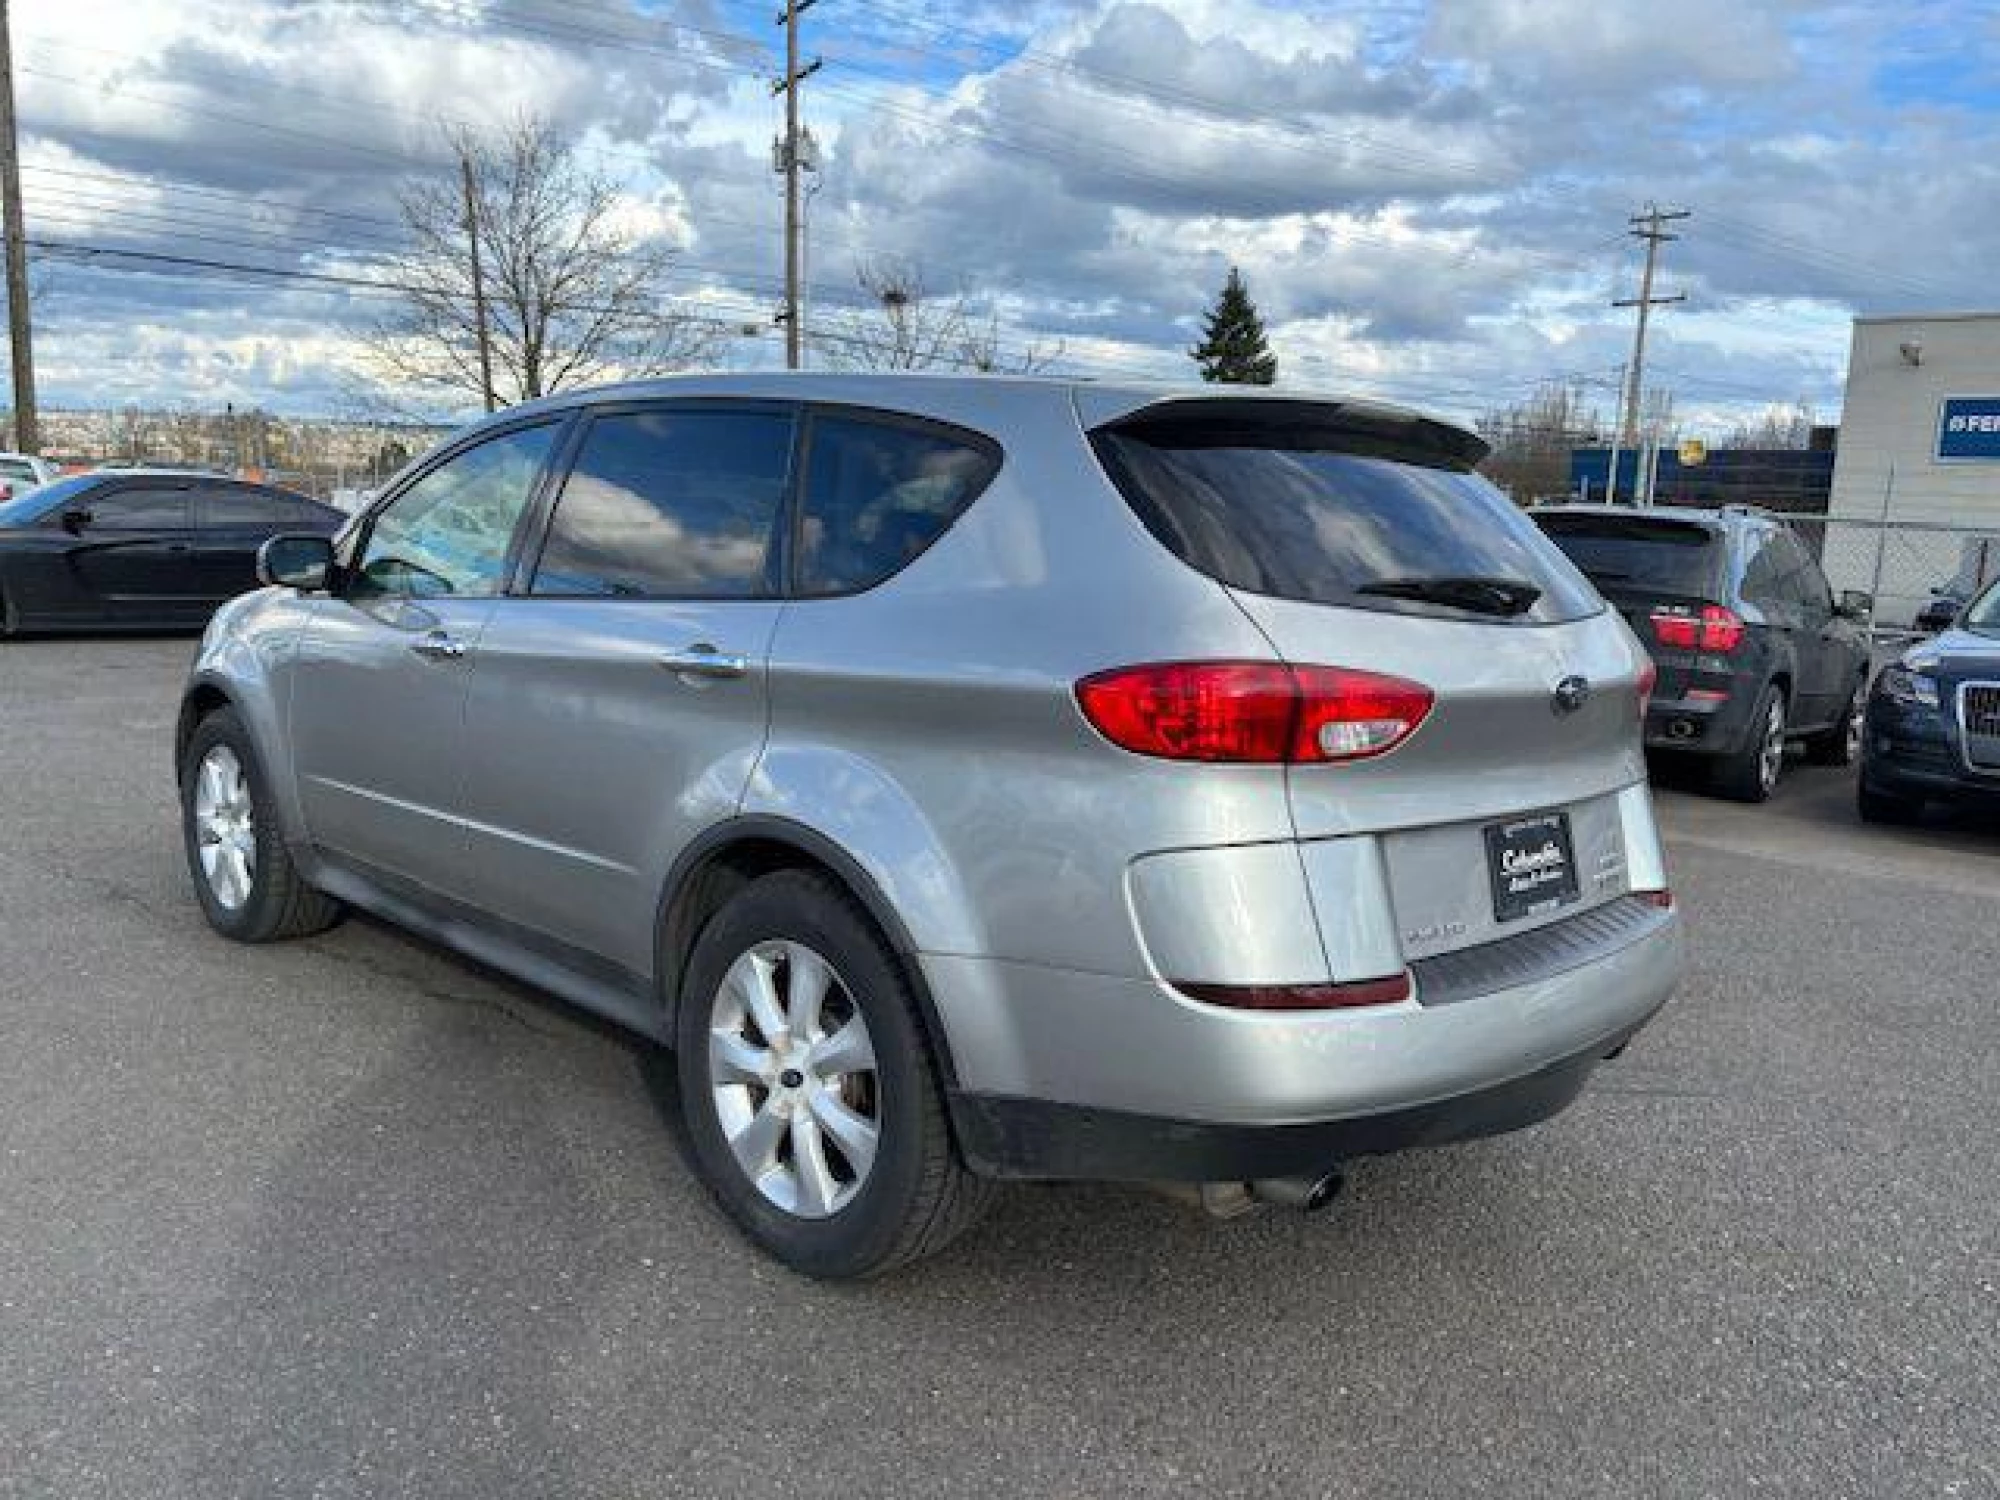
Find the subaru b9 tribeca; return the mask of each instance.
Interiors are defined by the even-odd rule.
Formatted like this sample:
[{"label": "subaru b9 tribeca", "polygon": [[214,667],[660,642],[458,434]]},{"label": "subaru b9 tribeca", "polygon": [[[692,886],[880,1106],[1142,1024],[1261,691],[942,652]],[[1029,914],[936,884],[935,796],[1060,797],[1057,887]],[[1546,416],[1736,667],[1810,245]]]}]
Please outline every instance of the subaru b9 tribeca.
[{"label": "subaru b9 tribeca", "polygon": [[680,378],[553,398],[488,419],[405,471],[338,539],[279,538],[261,560],[267,588],[227,605],[203,640],[180,714],[177,757],[189,868],[209,922],[243,942],[304,935],[364,907],[672,1046],[691,1155],[716,1200],[754,1241],[798,1270],[826,1277],[877,1273],[936,1248],[974,1217],[993,1178],[1096,1178],[1200,1184],[1209,1201],[1317,1200],[1347,1157],[1510,1130],[1559,1111],[1669,996],[1682,954],[1640,751],[1647,657],[1568,561],[1471,468],[1484,449],[1461,429],[1376,404],[1239,393],[1171,394],[1037,381],[812,375]]}]

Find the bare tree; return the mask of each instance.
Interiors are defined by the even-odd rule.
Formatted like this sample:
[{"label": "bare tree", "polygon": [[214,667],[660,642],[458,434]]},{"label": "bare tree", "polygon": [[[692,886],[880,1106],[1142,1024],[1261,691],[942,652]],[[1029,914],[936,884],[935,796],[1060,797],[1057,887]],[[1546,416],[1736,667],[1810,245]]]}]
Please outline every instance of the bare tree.
[{"label": "bare tree", "polygon": [[963,289],[944,299],[929,295],[919,262],[882,258],[857,265],[857,280],[871,305],[834,318],[821,341],[827,364],[845,370],[921,370],[942,367],[990,373],[1028,374],[1045,369],[1061,356],[1062,346],[1030,345],[1023,350],[1004,350],[995,314],[980,315]]},{"label": "bare tree", "polygon": [[1810,404],[1801,401],[1791,408],[1776,406],[1768,407],[1759,418],[1737,424],[1716,446],[1723,448],[1742,449],[1804,449],[1809,447],[1815,424],[1815,413]]},{"label": "bare tree", "polygon": [[394,380],[453,395],[484,398],[462,165],[471,167],[472,205],[490,336],[495,398],[509,404],[599,380],[659,373],[693,364],[712,351],[710,324],[673,311],[665,282],[671,252],[621,222],[622,195],[614,182],[591,173],[547,122],[526,119],[492,145],[461,132],[451,138],[455,170],[404,192],[400,207],[412,244],[388,277],[404,293],[400,309],[375,330],[370,342],[377,365]]},{"label": "bare tree", "polygon": [[208,463],[216,420],[213,414],[184,406],[166,411],[159,419],[163,447],[168,458],[174,462],[199,466]]},{"label": "bare tree", "polygon": [[1494,481],[1523,501],[1567,492],[1569,481],[1570,453],[1574,447],[1596,445],[1605,439],[1604,422],[1579,385],[1552,382],[1539,388],[1523,402],[1487,411],[1475,424],[1493,448],[1482,468]]}]

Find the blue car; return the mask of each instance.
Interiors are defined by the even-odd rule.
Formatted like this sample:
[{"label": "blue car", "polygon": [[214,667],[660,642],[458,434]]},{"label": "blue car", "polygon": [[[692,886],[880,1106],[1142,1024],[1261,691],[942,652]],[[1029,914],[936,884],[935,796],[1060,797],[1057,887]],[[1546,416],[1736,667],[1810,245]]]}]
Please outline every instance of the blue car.
[{"label": "blue car", "polygon": [[1972,601],[1943,634],[1914,646],[1877,676],[1867,710],[1858,798],[1861,817],[1874,822],[1909,822],[1930,802],[2000,809],[2000,584],[1994,584]]}]

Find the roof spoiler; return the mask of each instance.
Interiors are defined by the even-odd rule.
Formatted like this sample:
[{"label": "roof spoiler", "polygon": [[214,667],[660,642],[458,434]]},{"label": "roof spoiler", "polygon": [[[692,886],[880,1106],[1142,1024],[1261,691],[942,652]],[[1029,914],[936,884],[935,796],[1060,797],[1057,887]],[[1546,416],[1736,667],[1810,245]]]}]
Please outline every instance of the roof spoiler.
[{"label": "roof spoiler", "polygon": [[1488,455],[1491,445],[1471,431],[1409,411],[1367,402],[1263,397],[1200,397],[1168,398],[1146,404],[1093,426],[1093,432],[1164,436],[1171,432],[1178,445],[1357,449],[1469,470]]}]

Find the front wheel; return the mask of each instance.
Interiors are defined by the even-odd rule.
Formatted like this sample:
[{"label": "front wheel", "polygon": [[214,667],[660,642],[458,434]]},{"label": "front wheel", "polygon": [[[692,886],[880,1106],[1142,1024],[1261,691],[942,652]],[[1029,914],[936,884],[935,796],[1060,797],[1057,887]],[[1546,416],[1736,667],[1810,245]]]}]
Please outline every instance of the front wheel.
[{"label": "front wheel", "polygon": [[1782,773],[1787,745],[1788,723],[1785,699],[1777,684],[1767,684],[1754,709],[1744,744],[1715,768],[1714,785],[1718,792],[1729,799],[1750,803],[1763,803],[1773,794]]},{"label": "front wheel", "polygon": [[990,1185],[971,1175],[955,1157],[934,1062],[907,973],[863,910],[833,880],[813,872],[785,871],[759,879],[731,900],[703,931],[692,953],[681,992],[676,1041],[680,1092],[694,1161],[715,1199],[755,1243],[796,1271],[820,1278],[853,1278],[879,1274],[934,1252],[975,1221]]},{"label": "front wheel", "polygon": [[222,708],[204,718],[195,729],[185,757],[181,793],[185,849],[197,896],[210,925],[223,935],[239,942],[258,943],[308,935],[334,925],[342,912],[339,903],[306,885],[290,857],[247,733],[234,709]]}]

